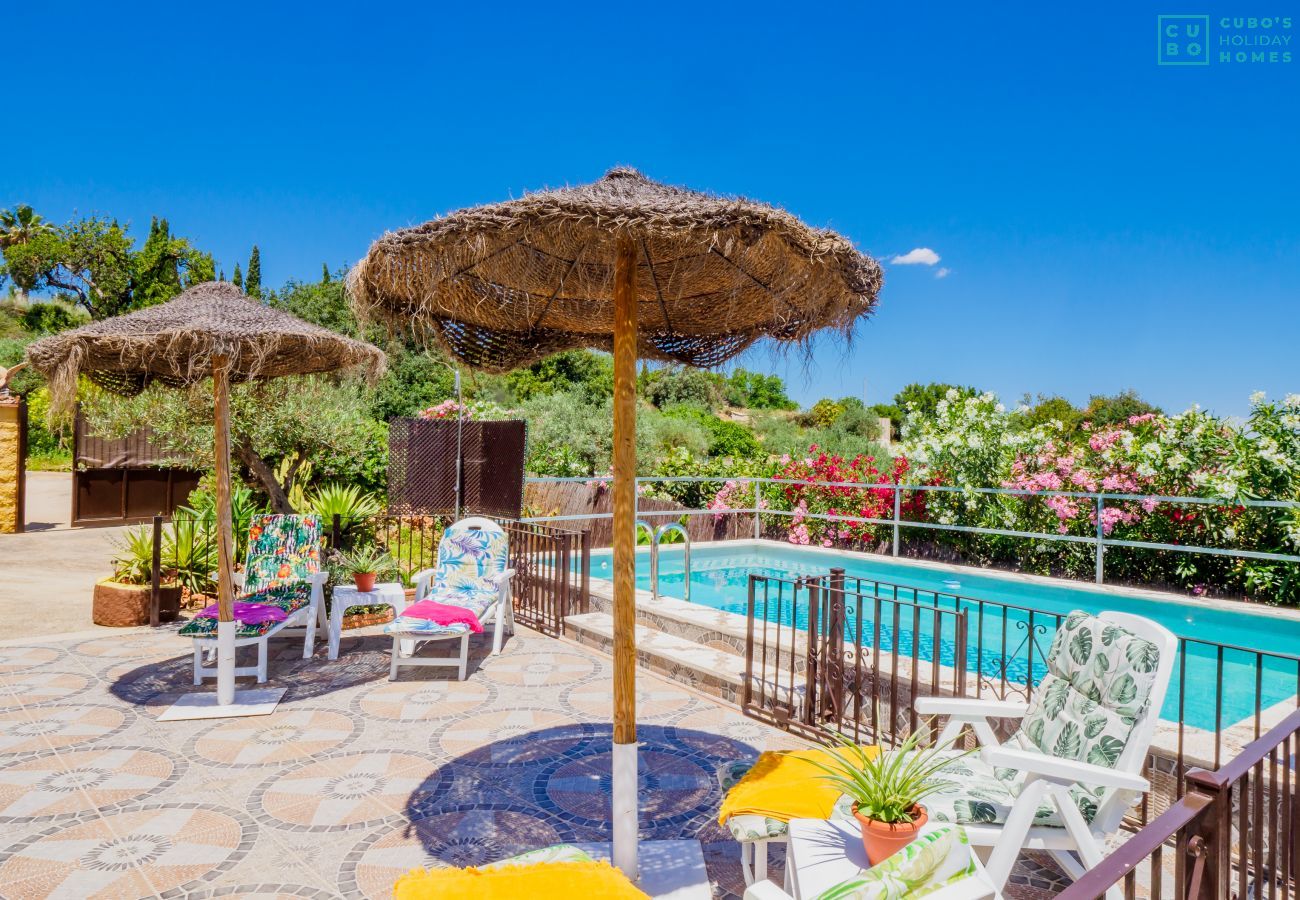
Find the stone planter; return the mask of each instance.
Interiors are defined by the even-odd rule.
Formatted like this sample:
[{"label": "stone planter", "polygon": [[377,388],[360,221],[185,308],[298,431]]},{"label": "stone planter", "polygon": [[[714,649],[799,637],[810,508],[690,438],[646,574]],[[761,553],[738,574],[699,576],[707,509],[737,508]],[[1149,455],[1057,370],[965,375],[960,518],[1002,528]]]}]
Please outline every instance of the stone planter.
[{"label": "stone planter", "polygon": [[[92,621],[99,626],[124,627],[147,625],[150,620],[149,614],[151,591],[150,585],[135,585],[118,583],[106,578],[96,583],[93,596]],[[173,583],[159,586],[159,618],[163,623],[176,620],[179,611],[182,586]]]}]

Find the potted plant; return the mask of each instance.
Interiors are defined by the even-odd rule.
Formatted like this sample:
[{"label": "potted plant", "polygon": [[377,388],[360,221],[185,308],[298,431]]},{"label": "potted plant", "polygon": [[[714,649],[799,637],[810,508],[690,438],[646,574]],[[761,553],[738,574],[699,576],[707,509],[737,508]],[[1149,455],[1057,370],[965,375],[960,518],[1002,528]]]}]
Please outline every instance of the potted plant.
[{"label": "potted plant", "polygon": [[362,545],[349,552],[342,553],[340,561],[344,569],[351,573],[358,592],[368,592],[373,590],[378,573],[393,568],[394,564],[387,552],[374,545]]},{"label": "potted plant", "polygon": [[864,748],[837,732],[829,732],[833,746],[829,763],[811,762],[828,773],[824,777],[853,799],[852,811],[860,826],[865,850],[871,865],[877,865],[915,839],[928,817],[921,800],[948,785],[932,778],[964,752],[955,757],[945,752],[946,745],[920,749],[924,732],[914,732],[895,750],[876,752],[876,748]]},{"label": "potted plant", "polygon": [[[113,561],[113,575],[97,582],[93,592],[92,621],[97,625],[123,627],[149,624],[153,557],[152,533],[149,528],[130,529],[116,544]],[[181,593],[181,585],[173,579],[160,577],[159,598],[159,621],[169,622],[175,620],[179,612]]]}]

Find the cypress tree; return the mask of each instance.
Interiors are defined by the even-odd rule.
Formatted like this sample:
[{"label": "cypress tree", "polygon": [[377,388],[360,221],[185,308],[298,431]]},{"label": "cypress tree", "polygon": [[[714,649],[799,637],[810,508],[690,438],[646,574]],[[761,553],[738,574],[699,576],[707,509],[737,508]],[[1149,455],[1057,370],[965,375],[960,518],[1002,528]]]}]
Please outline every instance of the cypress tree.
[{"label": "cypress tree", "polygon": [[327,284],[331,282],[331,275],[327,264],[323,263],[322,266],[322,283]]},{"label": "cypress tree", "polygon": [[261,298],[260,252],[258,246],[254,245],[252,249],[245,279],[245,293],[251,297]]},{"label": "cypress tree", "polygon": [[218,281],[223,282],[225,281],[224,269],[221,269],[218,276]]},{"label": "cypress tree", "polygon": [[232,281],[235,286],[241,290],[243,290],[244,281],[241,269],[238,261],[236,264]]}]

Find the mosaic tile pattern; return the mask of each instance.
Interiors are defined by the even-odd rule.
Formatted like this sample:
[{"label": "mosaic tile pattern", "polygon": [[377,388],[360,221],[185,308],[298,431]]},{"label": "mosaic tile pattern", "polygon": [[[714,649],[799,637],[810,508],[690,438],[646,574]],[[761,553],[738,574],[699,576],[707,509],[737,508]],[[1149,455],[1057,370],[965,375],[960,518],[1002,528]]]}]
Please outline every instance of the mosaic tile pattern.
[{"label": "mosaic tile pattern", "polygon": [[[413,867],[480,864],[560,841],[609,840],[611,666],[608,659],[589,649],[520,630],[498,657],[486,657],[487,640],[474,640],[468,682],[456,682],[452,673],[422,668],[387,682],[389,641],[381,636],[347,636],[338,661],[327,661],[323,643],[314,659],[302,661],[300,641],[271,642],[271,683],[289,688],[276,714],[248,719],[160,723],[156,716],[190,687],[188,645],[166,630],[0,649],[0,897],[157,897],[337,900],[389,896],[393,880]],[[715,774],[726,762],[801,743],[662,677],[641,672],[638,688],[643,838],[700,838],[718,898],[738,898],[743,891],[736,846],[714,821],[720,799]],[[1016,872],[1027,896],[1046,896],[1054,885],[1050,864],[1036,860]],[[783,853],[774,847],[769,870],[780,881]]]}]

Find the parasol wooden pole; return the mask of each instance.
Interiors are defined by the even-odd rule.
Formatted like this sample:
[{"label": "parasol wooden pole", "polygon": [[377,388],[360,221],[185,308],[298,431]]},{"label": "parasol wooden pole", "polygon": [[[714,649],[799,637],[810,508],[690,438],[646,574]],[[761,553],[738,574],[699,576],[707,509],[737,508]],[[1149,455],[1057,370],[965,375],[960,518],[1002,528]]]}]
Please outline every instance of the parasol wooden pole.
[{"label": "parasol wooden pole", "polygon": [[234,675],[236,624],[233,617],[233,549],[230,485],[229,388],[229,360],[222,354],[213,357],[214,427],[215,438],[214,453],[214,466],[216,482],[216,517],[218,560],[218,600],[219,612],[217,646],[218,685],[217,701],[221,706],[234,703],[235,679]]},{"label": "parasol wooden pole", "polygon": [[635,278],[635,246],[630,237],[620,236],[617,242],[614,281],[613,524],[614,598],[613,606],[614,696],[612,811],[614,864],[633,880],[637,877],[637,765],[635,698],[635,564],[636,446],[635,439],[636,405],[637,313]]}]

